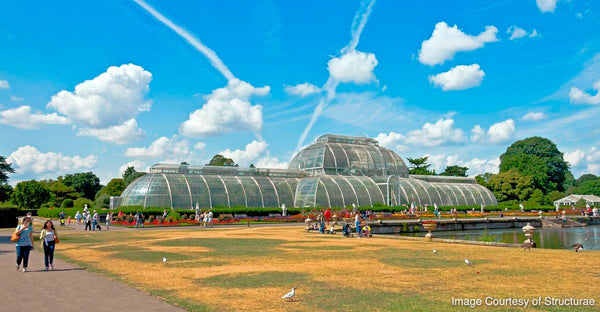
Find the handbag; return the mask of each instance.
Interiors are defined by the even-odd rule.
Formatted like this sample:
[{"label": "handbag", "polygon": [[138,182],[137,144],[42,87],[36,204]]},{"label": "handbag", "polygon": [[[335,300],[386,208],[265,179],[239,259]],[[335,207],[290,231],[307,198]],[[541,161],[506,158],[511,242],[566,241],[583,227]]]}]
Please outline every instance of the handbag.
[{"label": "handbag", "polygon": [[60,242],[59,238],[57,237],[59,236],[55,236],[54,243],[57,244]]},{"label": "handbag", "polygon": [[11,236],[11,241],[13,242],[15,242],[19,241],[20,237],[20,234],[19,234],[15,232],[13,232],[13,234]]}]

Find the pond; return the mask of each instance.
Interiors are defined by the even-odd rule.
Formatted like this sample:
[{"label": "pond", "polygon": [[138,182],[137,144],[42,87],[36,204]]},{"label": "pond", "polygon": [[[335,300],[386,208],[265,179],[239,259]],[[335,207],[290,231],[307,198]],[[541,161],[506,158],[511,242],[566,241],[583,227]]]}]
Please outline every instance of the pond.
[{"label": "pond", "polygon": [[[576,228],[536,228],[534,236],[534,240],[539,248],[561,249],[570,248],[575,243],[582,243],[585,250],[600,250],[600,225],[591,226]],[[521,244],[526,238],[520,228],[511,228],[509,229],[469,230],[467,231],[434,231],[435,237],[440,238],[478,241],[485,237],[487,242],[490,237],[497,242]],[[401,234],[401,235],[418,236],[423,236],[424,233]]]}]

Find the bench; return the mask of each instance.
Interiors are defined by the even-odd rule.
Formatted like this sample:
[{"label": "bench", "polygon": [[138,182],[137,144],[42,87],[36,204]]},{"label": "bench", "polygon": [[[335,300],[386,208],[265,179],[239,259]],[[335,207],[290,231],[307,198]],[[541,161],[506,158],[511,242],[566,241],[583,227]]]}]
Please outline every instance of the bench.
[{"label": "bench", "polygon": [[273,213],[269,213],[269,217],[278,217],[282,215],[276,213],[275,214]]},{"label": "bench", "polygon": [[234,214],[233,217],[238,218],[246,218],[249,217],[245,214]]}]

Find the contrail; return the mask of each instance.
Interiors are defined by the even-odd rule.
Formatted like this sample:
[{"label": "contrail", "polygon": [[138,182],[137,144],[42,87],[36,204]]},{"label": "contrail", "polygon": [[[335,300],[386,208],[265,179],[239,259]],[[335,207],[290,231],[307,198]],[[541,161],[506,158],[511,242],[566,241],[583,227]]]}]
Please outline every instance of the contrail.
[{"label": "contrail", "polygon": [[152,7],[142,0],[132,0],[155,18],[164,24],[188,42],[192,46],[207,57],[214,68],[216,69],[228,80],[234,79],[235,77],[225,64],[222,61],[215,52],[203,44],[192,34],[183,28],[177,25],[163,15]]},{"label": "contrail", "polygon": [[[368,0],[362,0],[360,6],[355,15],[353,21],[351,28],[351,38],[348,44],[340,50],[341,54],[345,54],[354,51],[359,42],[360,36],[368,20],[376,0],[366,1]],[[335,96],[335,92],[339,82],[330,75],[327,81],[322,88],[327,92],[326,98],[322,98],[316,107],[310,120],[298,140],[296,151],[299,151],[303,144],[308,134],[322,113],[325,107]]]}]

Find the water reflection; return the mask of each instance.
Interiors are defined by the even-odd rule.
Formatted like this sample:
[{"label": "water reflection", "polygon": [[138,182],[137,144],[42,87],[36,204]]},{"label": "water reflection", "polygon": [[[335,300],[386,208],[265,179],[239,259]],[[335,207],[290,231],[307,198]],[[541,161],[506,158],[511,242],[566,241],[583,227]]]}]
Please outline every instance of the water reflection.
[{"label": "water reflection", "polygon": [[[570,248],[575,243],[579,243],[583,244],[586,250],[600,250],[600,226],[589,226],[582,228],[537,228],[534,234],[534,240],[539,248],[561,249]],[[500,229],[457,231],[442,231],[434,232],[435,236],[439,238],[444,238],[470,240],[479,240],[487,232],[488,237],[493,236],[496,242],[513,243],[522,243],[526,238],[520,228],[512,229]],[[422,233],[413,233],[412,236],[422,236]]]}]

